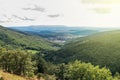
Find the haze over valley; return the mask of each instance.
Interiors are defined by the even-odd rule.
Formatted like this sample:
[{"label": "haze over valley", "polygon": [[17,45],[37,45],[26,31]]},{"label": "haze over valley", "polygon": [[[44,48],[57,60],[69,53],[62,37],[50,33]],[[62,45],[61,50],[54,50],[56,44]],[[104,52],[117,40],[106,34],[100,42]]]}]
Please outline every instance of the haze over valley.
[{"label": "haze over valley", "polygon": [[87,27],[72,27],[60,25],[38,25],[34,26],[28,26],[14,27],[7,27],[14,30],[15,30],[24,32],[29,33],[40,36],[44,38],[50,40],[48,41],[59,43],[63,43],[67,41],[68,40],[74,39],[79,37],[83,37],[94,34],[100,32],[112,30],[113,30],[115,29],[101,28]]},{"label": "haze over valley", "polygon": [[120,0],[0,0],[0,80],[120,80],[120,9]]}]

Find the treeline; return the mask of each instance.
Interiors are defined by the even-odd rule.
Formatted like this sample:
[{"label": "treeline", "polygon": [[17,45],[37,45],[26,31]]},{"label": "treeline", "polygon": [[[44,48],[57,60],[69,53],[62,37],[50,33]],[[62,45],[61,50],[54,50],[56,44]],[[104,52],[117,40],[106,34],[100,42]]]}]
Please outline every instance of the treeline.
[{"label": "treeline", "polygon": [[116,74],[114,73],[119,72],[120,74],[120,30],[115,30],[117,31],[112,31],[104,32],[97,34],[93,35],[80,38],[76,39],[66,43],[65,45],[61,47],[62,48],[53,54],[48,54],[46,57],[46,59],[50,60],[55,63],[67,63],[71,61],[80,60],[84,62],[89,62],[93,64],[94,65],[99,65],[100,67],[104,67],[104,66],[110,69],[113,74]]},{"label": "treeline", "polygon": [[27,76],[33,73],[35,69],[34,65],[35,65],[34,61],[32,61],[31,55],[28,53],[24,51],[16,50],[7,50],[3,48],[1,48],[0,51],[0,66],[3,70],[14,74],[21,75],[26,75],[24,76],[28,75]]},{"label": "treeline", "polygon": [[105,68],[101,68],[98,66],[94,66],[90,63],[86,63],[75,60],[77,61],[66,64],[68,65],[62,64],[58,67],[58,68],[56,72],[58,73],[56,73],[57,79],[58,80],[120,80],[120,76],[119,73],[117,73],[113,76],[109,69]]},{"label": "treeline", "polygon": [[[7,72],[15,74],[24,76],[33,77],[33,76],[39,74],[37,73],[48,74],[48,73],[52,74],[52,71],[48,71],[51,70],[50,67],[51,65],[51,69],[53,65],[51,63],[47,62],[42,58],[41,53],[31,54],[33,53],[28,53],[27,51],[15,50],[8,50],[4,48],[0,48],[0,66],[2,70]],[[48,68],[49,66],[49,70]]]},{"label": "treeline", "polygon": [[[88,63],[81,62],[79,61],[71,62],[67,64],[60,64],[56,65],[49,62],[46,62],[42,56],[40,52],[36,53],[37,54],[32,54],[25,51],[17,50],[8,50],[4,48],[0,48],[0,66],[2,70],[10,73],[24,76],[29,77],[34,77],[35,75],[40,79],[41,76],[45,78],[45,80],[120,80],[120,76],[119,73],[117,73],[114,75],[112,75],[111,71],[109,69],[105,68],[101,68],[98,66],[93,66],[92,64]],[[52,78],[48,77],[48,75],[55,75]]]},{"label": "treeline", "polygon": [[52,50],[55,48],[51,45],[55,45],[54,44],[50,42],[47,40],[46,40],[43,38],[39,36],[24,32],[14,30],[0,26],[0,46],[3,47],[7,48],[8,50],[8,48],[11,49],[19,49],[34,50],[40,50],[44,49],[48,50]]}]

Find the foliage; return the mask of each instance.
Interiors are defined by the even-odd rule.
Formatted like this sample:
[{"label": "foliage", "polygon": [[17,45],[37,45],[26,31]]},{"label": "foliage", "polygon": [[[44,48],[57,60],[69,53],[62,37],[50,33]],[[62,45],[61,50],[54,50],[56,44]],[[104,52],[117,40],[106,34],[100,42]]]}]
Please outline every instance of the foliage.
[{"label": "foliage", "polygon": [[103,68],[99,68],[99,66],[93,66],[92,64],[88,63],[84,63],[79,61],[75,61],[75,62],[70,63],[66,65],[62,64],[60,68],[58,69],[61,71],[58,71],[59,75],[57,75],[58,79],[59,80],[119,80],[117,78],[113,78],[112,75],[112,74],[109,69]]},{"label": "foliage", "polygon": [[80,60],[84,62],[90,62],[95,65],[100,65],[100,67],[105,67],[109,68],[112,72],[114,75],[116,71],[117,72],[120,72],[120,32],[119,30],[117,31],[113,31],[101,33],[94,35],[88,36],[74,40],[70,41],[70,42],[65,44],[62,48],[62,49],[57,51],[52,54],[48,54],[46,57],[47,59],[52,61],[56,63],[61,63],[63,62],[68,63],[70,61],[75,61],[76,59]]},{"label": "foliage", "polygon": [[47,66],[47,62],[42,58],[41,53],[36,53],[33,58],[34,61],[35,59],[37,68],[37,73],[45,73],[48,67]]},{"label": "foliage", "polygon": [[[0,68],[7,72],[14,74],[25,76],[32,78],[37,74],[37,78],[40,79],[41,76],[45,78],[45,80],[54,80],[57,78],[53,75],[56,75],[58,80],[119,80],[120,78],[120,74],[119,76],[120,68],[119,70],[120,65],[119,61],[120,61],[120,53],[119,47],[120,49],[120,42],[119,44],[120,39],[117,37],[120,37],[118,34],[120,34],[120,31],[111,32],[99,34],[98,35],[90,36],[78,39],[69,43],[66,43],[61,49],[56,52],[56,49],[52,47],[54,45],[40,37],[33,35],[27,33],[19,32],[5,28],[4,28],[0,26]],[[65,63],[57,65],[52,64],[51,62],[46,62],[50,60],[51,60],[57,63],[65,62]],[[76,61],[71,63],[69,63],[68,62],[76,60],[77,59],[83,61],[83,62]],[[115,72],[119,72],[114,75],[116,76],[112,76],[112,73],[114,74]],[[98,66],[93,66],[92,64],[96,65],[100,65],[100,67]],[[90,62],[93,64],[87,63],[82,63],[85,62]],[[47,58],[47,61],[43,58]],[[102,67],[106,67],[107,68],[102,68]],[[110,69],[112,72],[111,74]],[[66,63],[68,63],[68,64],[64,64]],[[54,76],[49,76],[52,75]]]},{"label": "foliage", "polygon": [[44,74],[43,77],[45,80],[56,80],[56,77],[53,75]]},{"label": "foliage", "polygon": [[3,76],[2,78],[1,76],[0,80],[4,80]]},{"label": "foliage", "polygon": [[34,35],[23,32],[21,32],[13,30],[0,26],[0,46],[10,49],[16,49],[14,48],[20,49],[21,47],[21,49],[36,50],[40,50],[44,49],[51,50],[55,49],[55,48],[51,46],[54,44],[46,40],[39,36]]},{"label": "foliage", "polygon": [[72,80],[112,80],[112,76],[110,71],[108,69],[104,68],[101,68],[100,70],[99,66],[95,66],[95,67],[89,63],[88,64],[79,62],[80,61],[76,61],[73,63],[69,63],[68,66],[66,74],[68,75],[66,76]]},{"label": "foliage", "polygon": [[63,62],[62,64],[59,64],[56,70],[55,74],[57,77],[57,79],[64,80],[65,78],[65,74],[64,76],[65,72],[66,68],[65,70],[66,66]]},{"label": "foliage", "polygon": [[42,76],[42,74],[40,73],[39,74],[38,72],[37,77],[39,80]]},{"label": "foliage", "polygon": [[10,50],[2,52],[0,60],[0,64],[3,70],[8,72],[20,75],[24,75],[28,76],[33,73],[34,73],[34,68],[35,70],[34,63],[33,61],[32,63],[31,56],[29,53],[22,51],[13,50]]},{"label": "foliage", "polygon": [[51,63],[46,61],[42,56],[40,52],[35,54],[34,53],[33,59],[36,63],[37,70],[36,73],[41,73],[53,75],[55,72],[56,66],[55,65]]},{"label": "foliage", "polygon": [[116,72],[117,73],[113,76],[116,78],[120,80],[120,73]]}]

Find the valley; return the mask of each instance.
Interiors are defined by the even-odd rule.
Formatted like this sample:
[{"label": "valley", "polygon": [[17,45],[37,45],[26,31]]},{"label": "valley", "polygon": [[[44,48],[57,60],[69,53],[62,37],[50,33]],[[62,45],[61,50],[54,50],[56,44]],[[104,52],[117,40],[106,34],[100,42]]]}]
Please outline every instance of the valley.
[{"label": "valley", "polygon": [[9,28],[15,30],[20,31],[24,31],[24,32],[40,36],[44,38],[50,40],[48,41],[59,43],[63,43],[67,41],[68,40],[80,37],[82,37],[94,34],[100,32],[104,31],[105,29],[94,28],[80,27],[74,27],[64,26],[60,25],[62,26],[58,25],[52,25],[54,26],[50,25],[39,25],[41,26],[37,25],[39,26],[27,26],[15,27],[11,27]]},{"label": "valley", "polygon": [[120,5],[120,0],[0,0],[0,80],[120,80],[120,9],[119,11]]},{"label": "valley", "polygon": [[119,65],[120,53],[120,41],[119,43],[120,39],[120,31],[118,30],[114,30],[116,31],[111,31],[98,33],[90,36],[79,38],[71,41],[67,43],[59,50],[54,54],[49,54],[46,58],[53,61],[54,62],[58,63],[62,63],[63,62],[68,63],[69,61],[80,60],[84,62],[90,62],[95,65],[100,65],[102,67],[106,66],[107,68],[111,69],[111,70],[114,74],[117,70],[118,72],[118,68],[120,64]]},{"label": "valley", "polygon": [[120,49],[119,51],[120,45],[120,35],[120,30],[97,28],[86,28],[82,27],[78,28],[74,27],[56,26],[30,27],[11,27],[7,28],[2,26],[0,26],[0,73],[0,80],[5,80],[9,79],[5,76],[9,76],[9,78],[13,77],[14,80],[32,80],[64,80],[80,80],[92,80],[119,80],[120,74],[120,69],[119,71],[120,63],[119,65],[120,57]]}]

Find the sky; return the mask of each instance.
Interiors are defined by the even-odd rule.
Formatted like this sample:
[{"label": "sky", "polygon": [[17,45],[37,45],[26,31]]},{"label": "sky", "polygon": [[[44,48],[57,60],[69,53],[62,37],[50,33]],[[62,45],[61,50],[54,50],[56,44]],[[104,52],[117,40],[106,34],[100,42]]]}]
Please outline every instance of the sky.
[{"label": "sky", "polygon": [[77,26],[82,27],[80,26],[91,27],[106,27],[111,28],[116,27],[120,27],[120,0],[0,0],[0,25],[7,26],[20,26],[39,25],[60,25],[73,26]]}]

